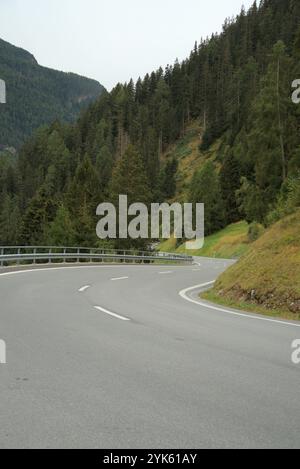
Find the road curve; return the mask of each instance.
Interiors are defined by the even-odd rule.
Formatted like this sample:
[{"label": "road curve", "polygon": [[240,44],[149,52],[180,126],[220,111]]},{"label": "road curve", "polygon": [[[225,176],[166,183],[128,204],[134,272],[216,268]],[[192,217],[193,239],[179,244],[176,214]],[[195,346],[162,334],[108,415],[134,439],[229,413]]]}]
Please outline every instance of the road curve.
[{"label": "road curve", "polygon": [[279,323],[230,314],[198,304],[196,292],[189,293],[196,302],[185,301],[178,293],[191,286],[213,281],[229,264],[225,261],[202,259],[194,266],[132,266],[128,265],[53,269],[47,269],[0,276],[0,336],[7,344],[7,365],[0,365],[0,448],[7,448],[279,448],[300,448],[300,367],[291,362],[291,343],[300,337],[300,329],[292,323]]}]

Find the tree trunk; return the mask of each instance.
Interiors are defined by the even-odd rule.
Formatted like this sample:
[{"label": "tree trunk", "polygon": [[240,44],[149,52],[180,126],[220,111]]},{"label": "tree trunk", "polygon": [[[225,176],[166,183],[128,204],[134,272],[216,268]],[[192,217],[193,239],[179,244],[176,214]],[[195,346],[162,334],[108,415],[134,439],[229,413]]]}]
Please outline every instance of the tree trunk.
[{"label": "tree trunk", "polygon": [[281,150],[282,166],[282,175],[283,181],[285,180],[287,176],[286,165],[286,161],[284,145],[283,136],[282,125],[280,107],[280,58],[278,58],[277,71],[277,102],[278,122],[279,131],[280,143]]}]

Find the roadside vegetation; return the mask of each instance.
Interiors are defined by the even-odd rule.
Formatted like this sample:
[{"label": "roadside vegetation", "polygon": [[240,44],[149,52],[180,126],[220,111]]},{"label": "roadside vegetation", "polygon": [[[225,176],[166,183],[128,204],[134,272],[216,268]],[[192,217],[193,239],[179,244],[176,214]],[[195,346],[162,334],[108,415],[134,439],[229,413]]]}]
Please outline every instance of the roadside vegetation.
[{"label": "roadside vegetation", "polygon": [[185,248],[185,244],[181,244],[177,247],[177,241],[174,237],[169,240],[165,241],[160,244],[159,249],[164,252],[173,252],[186,254],[196,256],[223,258],[227,259],[232,258],[238,258],[249,250],[251,245],[251,242],[248,237],[248,230],[249,228],[247,222],[242,221],[242,222],[235,223],[228,226],[224,229],[205,238],[204,248],[196,251],[187,251]]},{"label": "roadside vegetation", "polygon": [[235,265],[231,267],[220,277],[212,290],[202,295],[203,298],[225,305],[289,319],[300,320],[300,208],[292,214],[285,217],[271,226],[259,239],[252,244],[250,248]]}]

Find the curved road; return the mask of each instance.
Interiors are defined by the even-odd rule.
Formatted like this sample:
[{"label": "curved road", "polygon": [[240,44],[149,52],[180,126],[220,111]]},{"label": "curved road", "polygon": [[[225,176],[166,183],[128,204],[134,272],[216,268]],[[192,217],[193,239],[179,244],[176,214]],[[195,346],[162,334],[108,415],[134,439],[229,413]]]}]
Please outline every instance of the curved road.
[{"label": "curved road", "polygon": [[300,447],[300,367],[291,362],[291,342],[300,337],[299,324],[265,320],[259,317],[235,315],[198,304],[197,290],[185,293],[188,300],[178,294],[184,289],[214,280],[229,263],[201,258],[199,266],[133,266],[125,265],[52,269],[0,275],[0,337],[7,343],[7,364],[0,367],[0,448],[207,448]]}]

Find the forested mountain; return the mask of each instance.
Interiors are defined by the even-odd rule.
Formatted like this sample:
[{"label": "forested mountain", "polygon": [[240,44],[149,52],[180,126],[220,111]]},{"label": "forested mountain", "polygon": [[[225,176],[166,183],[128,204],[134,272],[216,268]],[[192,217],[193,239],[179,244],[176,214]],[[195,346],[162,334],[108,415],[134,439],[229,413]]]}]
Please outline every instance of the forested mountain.
[{"label": "forested mountain", "polygon": [[0,39],[0,78],[6,82],[7,92],[7,104],[0,109],[0,146],[6,146],[19,147],[39,126],[50,123],[55,119],[70,122],[77,118],[81,109],[89,104],[102,93],[103,88],[98,82],[74,74],[61,72],[39,66],[36,60],[31,54]]},{"label": "forested mountain", "polygon": [[[41,130],[22,147],[17,165],[3,163],[0,174],[2,191],[0,229],[2,243],[42,243],[95,245],[98,241],[95,232],[96,221],[95,214],[97,204],[104,200],[114,200],[115,193],[124,193],[125,169],[127,166],[131,199],[140,200],[141,181],[146,181],[144,201],[162,201],[174,197],[178,161],[161,158],[166,149],[185,133],[192,121],[198,121],[202,130],[199,140],[199,156],[218,140],[217,156],[213,162],[209,160],[193,177],[188,190],[189,201],[206,203],[207,235],[243,217],[250,222],[270,223],[299,203],[300,139],[300,106],[293,104],[291,84],[300,74],[300,2],[296,0],[262,0],[259,5],[255,2],[248,12],[243,9],[238,17],[225,21],[222,33],[200,41],[185,61],[155,71],[134,83],[118,84],[110,93],[106,93],[88,108],[75,125],[65,125],[57,122]],[[138,165],[140,171],[134,171],[133,162]]]}]

